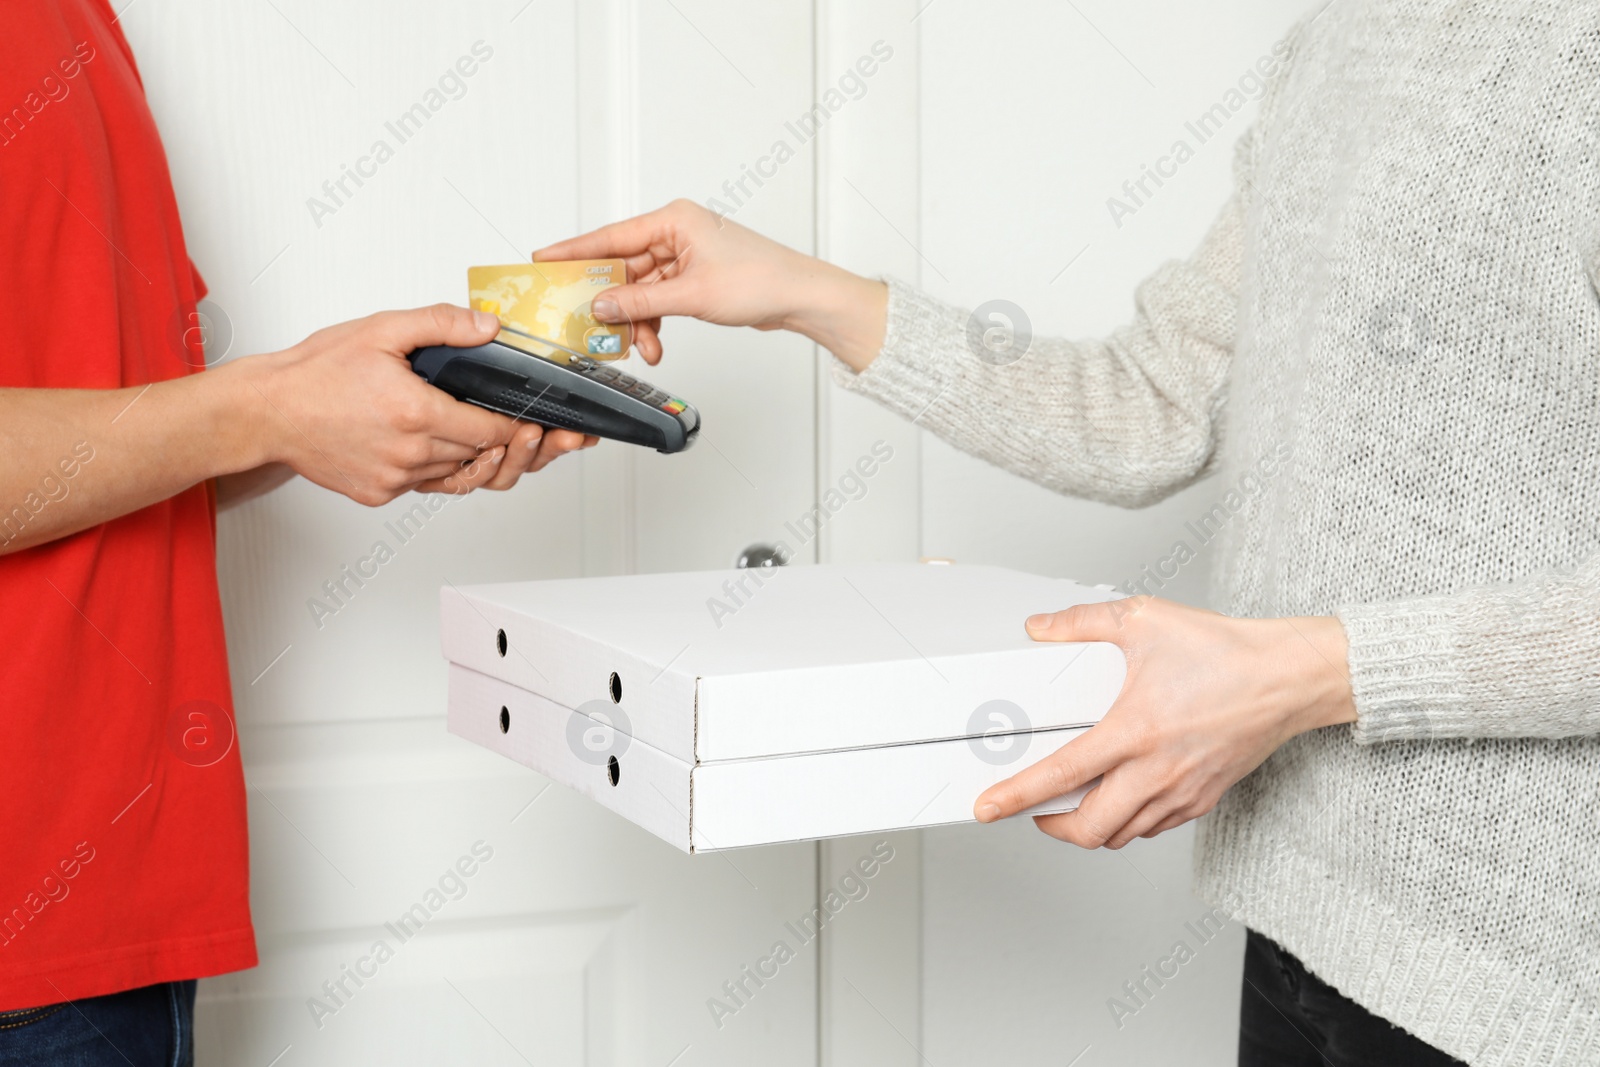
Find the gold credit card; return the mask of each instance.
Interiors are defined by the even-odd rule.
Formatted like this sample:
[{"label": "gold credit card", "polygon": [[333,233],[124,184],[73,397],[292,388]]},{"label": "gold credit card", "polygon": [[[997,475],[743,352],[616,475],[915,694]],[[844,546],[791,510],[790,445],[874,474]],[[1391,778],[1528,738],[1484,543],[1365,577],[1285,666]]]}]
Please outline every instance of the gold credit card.
[{"label": "gold credit card", "polygon": [[567,355],[531,338],[543,338],[598,360],[622,359],[633,344],[631,326],[600,323],[592,316],[592,301],[606,289],[627,283],[625,262],[620,259],[554,261],[468,268],[469,306],[498,316],[503,328],[497,340],[544,357],[565,362]]}]

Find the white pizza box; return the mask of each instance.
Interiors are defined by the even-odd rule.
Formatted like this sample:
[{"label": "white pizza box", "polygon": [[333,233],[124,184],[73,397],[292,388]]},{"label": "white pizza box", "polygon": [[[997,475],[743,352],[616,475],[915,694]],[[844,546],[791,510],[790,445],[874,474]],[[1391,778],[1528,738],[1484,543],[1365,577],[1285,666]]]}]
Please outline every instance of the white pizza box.
[{"label": "white pizza box", "polygon": [[[449,730],[455,734],[508,757],[588,797],[684,851],[694,853],[971,821],[974,801],[984,789],[1054,752],[1083,731],[1083,727],[693,764],[613,729],[600,717],[586,715],[504,681],[452,663],[449,669]],[[1067,811],[1076,807],[1087,787],[1029,810],[1028,815]]]},{"label": "white pizza box", "polygon": [[567,709],[602,717],[631,738],[685,765],[961,739],[997,731],[1078,727],[1097,723],[1121,690],[1125,659],[1115,644],[1034,642],[1022,625],[1028,615],[1117,598],[1114,590],[993,567],[906,563],[652,574],[453,587],[442,589],[442,644],[446,660]]}]

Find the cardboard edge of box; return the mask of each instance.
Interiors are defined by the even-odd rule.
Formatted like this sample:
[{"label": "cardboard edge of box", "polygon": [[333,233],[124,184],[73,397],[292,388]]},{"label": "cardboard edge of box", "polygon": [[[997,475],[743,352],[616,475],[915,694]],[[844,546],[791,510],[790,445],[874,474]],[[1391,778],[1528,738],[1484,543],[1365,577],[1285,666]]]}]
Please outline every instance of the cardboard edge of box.
[{"label": "cardboard edge of box", "polygon": [[[572,709],[611,704],[608,680],[616,672],[625,684],[621,705],[630,735],[680,759],[693,759],[693,752],[681,750],[682,739],[695,737],[697,680],[690,676],[605,647],[602,643],[564,629],[550,621],[527,617],[489,600],[475,598],[453,586],[441,588],[441,643],[444,659],[490,677],[502,678],[532,693],[548,687],[543,695],[559,706]],[[542,673],[526,652],[538,648],[541,656],[561,659],[569,668],[556,680]],[[507,634],[507,652],[501,657],[495,643],[496,630]]]},{"label": "cardboard edge of box", "polygon": [[[870,714],[878,707],[926,708],[948,703],[975,716],[986,702],[1009,701],[1032,717],[1024,725],[1040,730],[1088,726],[1100,720],[1119,694],[1126,676],[1126,662],[1120,647],[1105,642],[1081,643],[1066,665],[1055,667],[1064,645],[994,651],[744,674],[733,673],[697,678],[695,757],[699,763],[954,740],[982,734],[987,726],[974,729],[972,719],[917,737],[905,737],[892,721]],[[724,714],[759,707],[761,716]],[[820,746],[814,739],[820,733],[839,740]]]},{"label": "cardboard edge of box", "polygon": [[[450,664],[448,730],[454,734],[514,760],[596,802],[688,853],[972,822],[972,802],[982,790],[1048,756],[1087,728],[1061,728],[1011,735],[1018,747],[1002,761],[983,754],[993,738],[969,738],[692,764],[623,733],[608,752],[617,757],[620,773],[613,785],[606,761],[570,742],[575,732],[596,728],[596,720],[539,695],[457,663]],[[1027,816],[1073,810],[1091,785],[1027,811]],[[500,709],[506,708],[509,729],[500,730]],[[943,783],[925,798],[930,781]]]},{"label": "cardboard edge of box", "polygon": [[[689,765],[970,737],[971,731],[953,729],[921,738],[904,738],[866,712],[876,704],[920,704],[919,693],[932,700],[964,663],[1054,658],[1060,645],[1033,654],[1028,648],[849,665],[703,677],[618,652],[593,639],[446,585],[441,591],[442,650],[446,661],[542,694],[558,706],[581,711],[599,706],[633,738]],[[1046,706],[1052,712],[1029,724],[1038,731],[1084,726],[1097,722],[1118,695],[1125,677],[1125,662],[1118,646],[1097,642],[1081,645],[1083,651],[1041,685],[1027,680],[1023,672],[1011,671],[1014,685],[967,687],[966,700],[976,710],[984,700],[1009,699],[1024,708]],[[539,670],[525,650],[536,648],[575,667],[554,681]],[[717,708],[748,707],[757,702],[763,709],[761,720],[716,718]],[[837,743],[821,747],[807,737],[816,732],[820,711]],[[623,682],[623,699],[613,708],[606,683],[614,672]],[[493,641],[497,630],[508,634],[508,650],[502,657]],[[854,685],[840,686],[840,674],[857,676]],[[586,685],[565,682],[568,677],[587,679]],[[751,688],[760,688],[760,701],[752,700]]]}]

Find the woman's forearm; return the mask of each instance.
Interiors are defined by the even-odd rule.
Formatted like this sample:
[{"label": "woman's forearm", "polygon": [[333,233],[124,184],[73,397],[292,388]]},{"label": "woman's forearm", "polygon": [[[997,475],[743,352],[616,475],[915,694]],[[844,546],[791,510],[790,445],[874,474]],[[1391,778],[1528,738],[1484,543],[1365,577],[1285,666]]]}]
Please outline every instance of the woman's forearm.
[{"label": "woman's forearm", "polygon": [[831,352],[841,361],[858,373],[866,370],[882,348],[886,329],[888,289],[883,282],[865,278],[811,257],[805,257],[806,261],[796,272],[792,307],[784,319],[784,328],[802,334]]}]

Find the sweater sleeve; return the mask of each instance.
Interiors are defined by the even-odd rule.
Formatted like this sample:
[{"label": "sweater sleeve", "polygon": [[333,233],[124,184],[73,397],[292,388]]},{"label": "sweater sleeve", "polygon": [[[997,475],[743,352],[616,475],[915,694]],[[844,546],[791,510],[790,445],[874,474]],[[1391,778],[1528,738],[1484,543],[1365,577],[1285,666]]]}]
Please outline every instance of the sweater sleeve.
[{"label": "sweater sleeve", "polygon": [[843,387],[870,397],[933,431],[956,447],[1053,490],[1131,507],[1152,504],[1205,475],[1216,451],[1217,427],[1235,335],[1245,216],[1256,140],[1253,129],[1235,150],[1236,191],[1191,259],[1167,263],[1137,288],[1135,318],[1104,340],[1074,341],[1015,335],[1015,350],[998,355],[983,346],[984,331],[994,320],[945,303],[891,278],[885,343],[874,361],[859,375],[837,362],[833,376]]},{"label": "sweater sleeve", "polygon": [[1358,717],[1353,729],[1357,743],[1463,737],[1507,738],[1512,737],[1558,738],[1600,733],[1600,555],[1569,573],[1544,573],[1514,584],[1380,604],[1347,606],[1337,612],[1348,636],[1350,676]]}]

